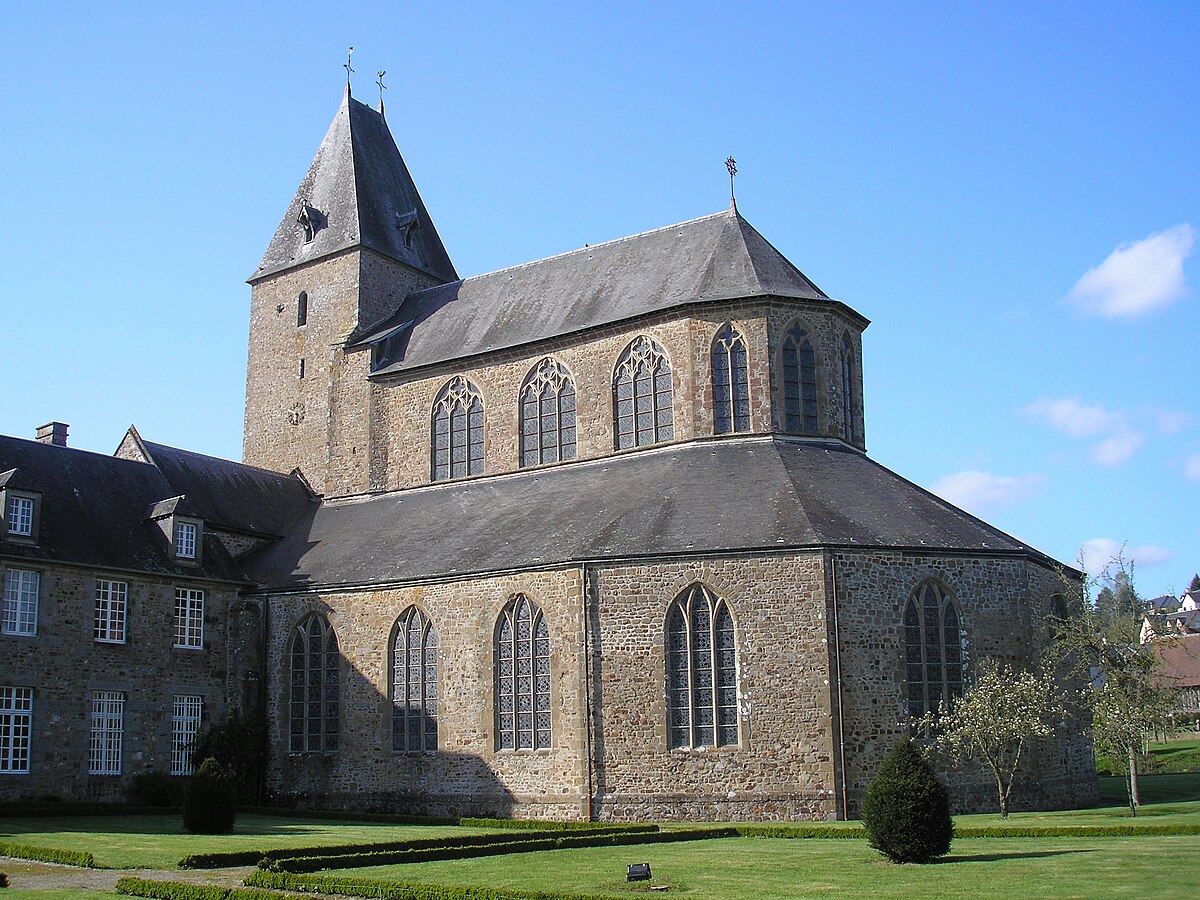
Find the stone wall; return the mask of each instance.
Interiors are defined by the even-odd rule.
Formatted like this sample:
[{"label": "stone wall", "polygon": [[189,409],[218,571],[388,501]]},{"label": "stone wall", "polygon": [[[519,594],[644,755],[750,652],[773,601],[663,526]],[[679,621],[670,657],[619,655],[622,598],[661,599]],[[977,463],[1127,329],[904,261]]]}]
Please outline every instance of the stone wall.
[{"label": "stone wall", "polygon": [[[226,634],[227,610],[237,593],[226,586],[190,580],[166,580],[62,566],[18,565],[41,573],[36,635],[0,635],[0,659],[4,660],[0,684],[34,688],[30,774],[0,774],[0,799],[120,800],[131,776],[146,771],[170,772],[173,698],[175,694],[202,695],[204,724],[222,720],[226,714],[231,672],[228,666]],[[91,693],[97,690],[125,693],[121,775],[88,775]],[[104,643],[94,640],[96,578],[128,582],[125,644]],[[204,649],[174,649],[175,587],[205,590]]]}]

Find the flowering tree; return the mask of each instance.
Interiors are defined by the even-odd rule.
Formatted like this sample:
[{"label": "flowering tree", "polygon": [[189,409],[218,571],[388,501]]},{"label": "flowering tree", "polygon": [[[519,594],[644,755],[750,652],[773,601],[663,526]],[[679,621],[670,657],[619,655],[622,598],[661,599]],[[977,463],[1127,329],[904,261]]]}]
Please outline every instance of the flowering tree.
[{"label": "flowering tree", "polygon": [[1067,716],[1066,699],[1051,673],[1025,671],[984,659],[967,691],[949,706],[943,701],[935,712],[929,713],[913,724],[934,736],[934,745],[956,760],[974,759],[983,763],[995,778],[1000,816],[1007,817],[1010,797],[1022,758],[1031,740],[1049,737]]}]

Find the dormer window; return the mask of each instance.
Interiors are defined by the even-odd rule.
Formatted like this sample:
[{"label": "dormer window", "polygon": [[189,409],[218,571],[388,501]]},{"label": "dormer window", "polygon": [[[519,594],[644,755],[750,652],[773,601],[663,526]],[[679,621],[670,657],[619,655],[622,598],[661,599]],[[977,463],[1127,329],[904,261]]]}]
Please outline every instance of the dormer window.
[{"label": "dormer window", "polygon": [[33,533],[34,510],[35,506],[33,498],[19,495],[10,498],[8,505],[8,531],[10,536],[18,536],[31,537]]},{"label": "dormer window", "polygon": [[13,485],[17,473],[15,469],[0,476],[0,537],[25,542],[36,542],[39,528],[41,494],[33,491],[21,490]]},{"label": "dormer window", "polygon": [[310,207],[307,203],[303,203],[296,220],[303,230],[304,238],[304,243],[311,243],[314,239],[316,231],[316,211]]},{"label": "dormer window", "polygon": [[417,211],[415,208],[409,212],[404,214],[396,213],[396,226],[401,232],[404,245],[406,249],[413,249],[415,241],[416,232],[420,225]]},{"label": "dormer window", "polygon": [[196,560],[197,550],[198,526],[190,522],[176,521],[174,531],[176,557],[180,559]]}]

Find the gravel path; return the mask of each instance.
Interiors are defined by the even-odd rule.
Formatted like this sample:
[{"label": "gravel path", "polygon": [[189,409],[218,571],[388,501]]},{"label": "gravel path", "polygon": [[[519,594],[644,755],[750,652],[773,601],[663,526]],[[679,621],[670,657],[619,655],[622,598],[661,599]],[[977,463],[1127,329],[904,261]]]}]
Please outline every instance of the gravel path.
[{"label": "gravel path", "polygon": [[54,889],[79,889],[99,891],[113,891],[119,878],[130,876],[156,880],[227,886],[240,886],[244,878],[254,871],[254,867],[241,867],[198,870],[176,869],[161,870],[147,869],[87,869],[4,857],[0,857],[0,868],[8,877],[9,887],[19,890]]}]

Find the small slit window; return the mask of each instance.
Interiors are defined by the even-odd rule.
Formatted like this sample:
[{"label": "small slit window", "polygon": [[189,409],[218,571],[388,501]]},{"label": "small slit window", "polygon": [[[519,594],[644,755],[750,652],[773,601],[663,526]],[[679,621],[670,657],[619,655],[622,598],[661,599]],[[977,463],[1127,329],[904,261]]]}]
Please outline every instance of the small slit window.
[{"label": "small slit window", "polygon": [[856,440],[856,435],[854,425],[854,387],[853,354],[849,337],[844,335],[841,340],[839,353],[840,359],[842,398],[842,418],[843,434],[846,440],[852,442]]},{"label": "small slit window", "polygon": [[297,299],[297,326],[299,327],[307,325],[309,300],[307,292],[301,292]]}]

